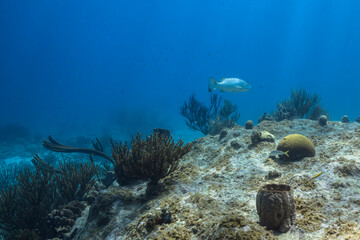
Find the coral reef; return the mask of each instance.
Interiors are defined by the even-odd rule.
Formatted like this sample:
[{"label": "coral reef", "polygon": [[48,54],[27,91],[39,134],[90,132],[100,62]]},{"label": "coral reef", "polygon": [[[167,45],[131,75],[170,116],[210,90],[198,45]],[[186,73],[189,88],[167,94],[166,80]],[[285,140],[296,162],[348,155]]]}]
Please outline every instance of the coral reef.
[{"label": "coral reef", "polygon": [[261,116],[258,120],[258,123],[262,123],[261,122],[266,120],[267,121],[274,121],[274,118],[270,115],[265,112],[262,117]]},{"label": "coral reef", "polygon": [[277,103],[277,110],[271,114],[273,118],[277,121],[281,121],[285,119],[292,120],[298,118],[299,118],[299,116],[297,112],[290,99],[288,99],[281,102],[282,103]]},{"label": "coral reef", "polygon": [[49,229],[48,237],[64,239],[70,237],[69,234],[71,232],[72,228],[75,223],[76,219],[80,217],[82,212],[86,206],[84,203],[77,201],[72,201],[65,205],[61,206],[58,208],[53,210],[47,215],[46,219],[46,223]]},{"label": "coral reef", "polygon": [[103,164],[101,168],[100,166],[100,174],[99,172],[101,182],[107,189],[116,179],[113,167],[113,165],[107,164]]},{"label": "coral reef", "polygon": [[[17,225],[7,225],[9,221],[20,221],[17,216],[23,216],[17,205],[20,201],[16,197],[21,189],[20,185],[11,185],[0,193],[0,230],[4,239],[68,239],[78,240],[91,239],[95,240],[112,239],[286,239],[358,239],[360,227],[360,190],[360,165],[358,159],[360,152],[360,125],[355,122],[344,124],[340,122],[327,121],[326,127],[319,126],[318,122],[305,119],[295,119],[291,121],[284,119],[281,123],[274,121],[263,121],[250,131],[240,126],[224,129],[214,136],[208,135],[198,139],[191,144],[191,150],[181,157],[173,171],[158,180],[159,184],[163,186],[161,194],[151,198],[143,198],[147,193],[148,183],[140,178],[130,184],[119,186],[116,181],[107,188],[97,183],[81,197],[81,202],[85,208],[70,207],[73,203],[59,203],[61,198],[50,196],[53,206],[47,211],[33,212],[34,206],[21,204],[22,208],[34,213],[33,219],[38,219],[37,214],[47,213],[42,215],[46,220],[39,219],[45,224],[30,228],[21,222]],[[281,184],[291,186],[295,202],[296,220],[292,228],[284,233],[268,230],[260,224],[256,208],[256,195],[260,187],[268,184]],[[268,157],[280,141],[290,135],[300,133],[317,149],[314,157],[305,157],[300,161],[281,161]],[[40,204],[47,203],[39,187],[48,188],[43,183],[47,172],[52,173],[48,185],[57,189],[54,179],[56,174],[61,175],[60,170],[35,159],[35,168],[30,171],[32,178],[23,177],[25,189],[41,192],[21,195],[26,200],[26,195],[39,196]],[[271,132],[274,142],[266,142],[251,143],[253,131],[259,133],[264,131]],[[139,149],[164,148],[163,143],[153,135],[150,142],[153,147]],[[140,156],[148,156],[149,152],[140,152],[132,147],[127,153],[132,156],[132,151]],[[112,164],[103,167],[104,173],[98,173],[99,177],[112,171]],[[140,137],[138,141],[141,146],[148,140]],[[44,171],[45,175],[37,176],[35,171]],[[34,186],[29,186],[27,179],[34,180]],[[30,219],[25,215],[24,219]]]},{"label": "coral reef", "polygon": [[[360,202],[359,197],[360,184],[357,180],[360,167],[356,158],[360,153],[360,125],[356,123],[343,124],[329,120],[326,127],[321,127],[318,122],[304,119],[296,119],[292,121],[285,120],[280,123],[273,121],[264,121],[254,127],[254,131],[269,131],[275,136],[275,142],[260,142],[252,147],[251,132],[239,126],[227,129],[214,136],[208,135],[193,142],[191,151],[182,157],[177,168],[161,180],[165,187],[161,195],[144,201],[147,187],[145,181],[138,181],[130,185],[119,186],[115,183],[100,193],[88,212],[85,208],[73,228],[78,229],[72,236],[74,240],[91,239],[97,240],[108,239],[281,239],[324,239],[343,238],[358,239]],[[259,218],[256,209],[256,194],[261,186],[268,184],[283,184],[291,186],[295,197],[296,219],[294,226],[285,233],[268,230],[258,224]],[[316,156],[298,161],[279,161],[267,157],[281,139],[296,132],[306,135],[316,148]]]},{"label": "coral reef", "polygon": [[305,157],[314,157],[315,155],[315,148],[313,143],[306,137],[300,134],[292,134],[285,137],[278,143],[277,150],[279,150],[285,152],[289,151],[288,152],[289,157],[285,155],[284,155],[279,156],[283,159],[288,160],[294,160]]},{"label": "coral reef", "polygon": [[222,130],[226,128],[233,128],[240,117],[240,115],[237,111],[238,108],[237,105],[232,104],[231,101],[224,99],[224,103],[221,107],[219,112],[216,116],[215,118],[210,120],[209,129],[209,134],[214,135],[219,134]]},{"label": "coral reef", "polygon": [[358,222],[350,221],[346,221],[339,219],[337,221],[330,226],[325,229],[325,231],[324,235],[322,239],[324,240],[331,239],[360,239],[360,225]]},{"label": "coral reef", "polygon": [[[236,123],[239,119],[240,118],[240,114],[237,112],[238,106],[234,104],[229,100],[225,99],[223,104],[218,115],[222,124],[222,129],[225,128],[230,128],[234,127]],[[211,127],[210,126],[209,132],[214,135],[219,133],[219,131],[215,131],[211,129]]]},{"label": "coral reef", "polygon": [[317,105],[311,108],[310,109],[308,113],[306,114],[306,118],[309,119],[313,120],[317,120],[322,116],[327,116],[325,117],[329,118],[329,114],[326,109],[324,109],[321,105],[317,104]]},{"label": "coral reef", "polygon": [[35,155],[33,161],[35,169],[26,168],[21,170],[16,177],[16,182],[6,188],[1,188],[0,199],[0,236],[6,239],[35,239],[51,238],[55,232],[52,225],[48,223],[47,219],[48,215],[51,211],[59,206],[77,198],[81,199],[86,189],[90,189],[93,185],[96,174],[97,168],[92,166],[91,163],[77,165],[76,168],[72,163],[64,161],[59,168],[55,168],[45,163],[39,156]]},{"label": "coral reef", "polygon": [[178,166],[180,158],[190,151],[191,147],[189,143],[183,146],[183,141],[179,140],[176,145],[172,137],[161,137],[157,134],[151,135],[144,140],[141,140],[141,135],[137,133],[137,136],[131,140],[131,153],[126,144],[119,144],[114,146],[113,151],[113,157],[115,160],[115,173],[119,184],[123,184],[129,178],[148,179],[150,180],[148,184],[147,195],[153,195],[157,190],[159,180],[167,176],[175,170]]},{"label": "coral reef", "polygon": [[[90,154],[90,159],[93,163],[92,155],[96,155],[102,157],[110,161],[114,166],[114,170],[116,179],[121,186],[135,180],[149,180],[146,196],[154,195],[161,190],[162,186],[158,184],[160,179],[165,177],[174,171],[177,167],[181,157],[191,150],[191,145],[189,143],[183,146],[183,141],[179,140],[176,144],[171,136],[169,131],[165,129],[154,129],[154,134],[149,136],[143,141],[139,132],[136,137],[132,137],[131,146],[131,151],[128,147],[126,142],[117,144],[111,138],[112,150],[112,158],[105,153],[100,141],[97,138],[93,145],[94,149],[82,148],[77,148],[60,144],[51,137],[48,138],[48,141],[43,140],[43,146],[50,150],[58,152],[66,152],[71,153],[76,152]],[[109,172],[110,168],[103,170],[103,176]],[[43,165],[44,161],[39,161]],[[66,189],[67,194],[70,189]],[[81,192],[84,192],[81,187]]]},{"label": "coral reef", "polygon": [[187,102],[185,102],[180,108],[180,114],[186,118],[186,125],[190,128],[201,132],[206,135],[209,131],[210,120],[215,118],[218,114],[219,108],[221,102],[221,98],[218,98],[218,94],[212,94],[210,98],[210,108],[203,103],[196,99],[195,94],[192,94],[189,98]]},{"label": "coral reef", "polygon": [[315,198],[311,199],[309,199],[295,198],[296,210],[296,211],[301,217],[297,219],[296,224],[304,230],[304,231],[309,232],[320,230],[323,222],[326,221],[326,218],[322,212],[323,212],[324,204],[321,200]]},{"label": "coral reef", "polygon": [[322,115],[328,115],[327,111],[322,107],[319,103],[321,99],[319,95],[315,94],[311,95],[307,93],[304,89],[300,89],[296,90],[291,90],[291,94],[290,98],[285,100],[280,103],[277,103],[277,110],[271,114],[276,121],[281,121],[285,119],[291,120],[295,119],[300,118],[300,119],[306,117],[307,119],[316,120]]},{"label": "coral reef", "polygon": [[237,111],[238,107],[229,100],[224,100],[222,105],[222,97],[218,98],[217,94],[212,94],[210,98],[210,107],[199,101],[195,97],[195,93],[189,97],[188,102],[184,102],[180,109],[180,114],[186,118],[186,122],[187,126],[194,130],[200,131],[206,135],[208,134],[215,135],[225,128],[229,128],[234,127],[240,116]]},{"label": "coral reef", "polygon": [[50,150],[55,152],[76,153],[83,153],[90,154],[91,159],[93,155],[102,157],[103,158],[109,161],[113,164],[114,164],[114,160],[109,156],[104,153],[104,150],[98,138],[95,143],[94,141],[93,144],[94,149],[84,148],[73,147],[62,144],[61,144],[54,139],[50,136],[49,135],[48,140],[44,139],[42,145],[46,148]]},{"label": "coral reef", "polygon": [[12,185],[16,182],[16,176],[19,171],[21,171],[22,166],[21,168],[20,164],[6,164],[5,162],[3,163],[0,162],[0,189],[5,188],[5,189]]},{"label": "coral reef", "polygon": [[54,175],[57,186],[58,192],[63,202],[70,202],[74,200],[81,200],[85,193],[91,189],[95,185],[96,181],[95,177],[99,170],[99,167],[92,162],[88,163],[75,163],[74,161],[63,159],[65,160],[60,161],[57,170]]}]

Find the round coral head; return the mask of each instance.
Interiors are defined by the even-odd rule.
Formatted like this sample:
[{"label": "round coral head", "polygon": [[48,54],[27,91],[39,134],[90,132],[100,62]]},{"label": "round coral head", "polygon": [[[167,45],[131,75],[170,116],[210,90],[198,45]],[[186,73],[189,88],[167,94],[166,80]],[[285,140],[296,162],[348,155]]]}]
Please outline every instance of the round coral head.
[{"label": "round coral head", "polygon": [[299,134],[292,134],[283,138],[279,143],[276,149],[285,152],[289,151],[288,152],[289,157],[285,155],[281,155],[280,157],[284,160],[296,160],[305,157],[314,157],[315,155],[315,149],[314,145],[306,136]]}]

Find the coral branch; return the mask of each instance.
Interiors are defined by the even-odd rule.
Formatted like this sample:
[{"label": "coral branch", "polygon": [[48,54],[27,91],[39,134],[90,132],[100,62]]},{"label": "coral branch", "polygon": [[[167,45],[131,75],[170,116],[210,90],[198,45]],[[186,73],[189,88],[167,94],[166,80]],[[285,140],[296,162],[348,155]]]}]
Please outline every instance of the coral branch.
[{"label": "coral branch", "polygon": [[49,135],[48,140],[48,141],[44,139],[43,142],[43,146],[48,149],[52,151],[58,152],[75,153],[75,152],[79,153],[83,153],[90,154],[102,157],[114,164],[114,160],[109,156],[103,152],[103,149],[98,139],[97,140],[97,144],[93,143],[95,149],[83,148],[76,148],[69,146],[64,145],[59,143],[56,141],[50,136]]}]

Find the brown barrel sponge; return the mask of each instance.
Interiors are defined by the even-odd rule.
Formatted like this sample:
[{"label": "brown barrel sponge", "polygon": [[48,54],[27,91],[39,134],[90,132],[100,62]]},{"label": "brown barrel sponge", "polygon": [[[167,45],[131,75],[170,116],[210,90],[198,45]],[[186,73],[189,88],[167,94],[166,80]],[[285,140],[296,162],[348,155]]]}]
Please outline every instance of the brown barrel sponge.
[{"label": "brown barrel sponge", "polygon": [[290,160],[297,159],[305,157],[314,157],[315,155],[315,148],[312,142],[306,137],[300,134],[292,134],[283,138],[279,143],[276,149],[285,152],[287,152],[289,156],[284,155],[286,154],[279,156],[284,160]]},{"label": "brown barrel sponge", "polygon": [[295,222],[295,203],[292,189],[289,185],[277,184],[269,184],[264,186],[258,191],[256,199],[256,206],[257,212],[259,216],[260,221],[260,225],[265,226],[270,230],[277,230],[283,233],[287,232]]}]

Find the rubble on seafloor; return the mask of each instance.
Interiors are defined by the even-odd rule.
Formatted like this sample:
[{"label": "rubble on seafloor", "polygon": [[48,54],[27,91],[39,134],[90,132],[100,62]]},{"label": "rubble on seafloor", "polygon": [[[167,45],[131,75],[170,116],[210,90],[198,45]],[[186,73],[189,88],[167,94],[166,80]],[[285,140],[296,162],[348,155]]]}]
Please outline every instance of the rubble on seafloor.
[{"label": "rubble on seafloor", "polygon": [[[107,189],[103,190],[93,205],[85,210],[73,227],[73,239],[209,239],[360,239],[360,155],[360,124],[356,123],[327,122],[326,126],[320,126],[317,121],[307,120],[284,120],[280,122],[264,121],[250,129],[238,126],[214,136],[205,136],[194,141],[192,149],[182,160],[177,170],[163,180],[165,188],[157,197],[147,201],[143,200],[146,187],[146,182],[139,182],[121,188],[115,183]],[[267,230],[258,224],[258,217],[256,209],[256,194],[261,186],[270,183],[288,184],[293,188],[296,207],[296,223],[287,233],[280,233]],[[286,136],[295,133],[304,135],[312,141],[316,150],[315,157],[308,157],[295,161],[282,161],[276,158],[269,158],[269,153],[274,150],[281,139]],[[275,142],[260,142],[252,145],[251,136],[253,131],[266,131],[275,136]]]}]

